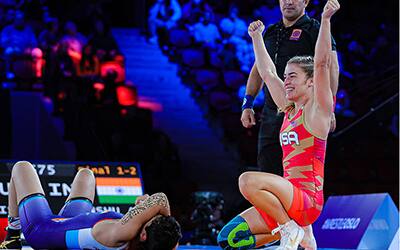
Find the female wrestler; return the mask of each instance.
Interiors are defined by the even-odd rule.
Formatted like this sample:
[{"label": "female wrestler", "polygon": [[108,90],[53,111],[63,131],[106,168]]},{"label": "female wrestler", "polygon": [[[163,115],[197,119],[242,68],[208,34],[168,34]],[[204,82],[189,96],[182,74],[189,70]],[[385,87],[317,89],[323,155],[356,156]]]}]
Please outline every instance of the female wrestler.
[{"label": "female wrestler", "polygon": [[299,244],[308,249],[316,249],[316,243],[312,233],[311,224],[318,218],[323,206],[323,190],[324,162],[326,147],[326,140],[329,132],[333,101],[330,85],[329,75],[331,42],[330,19],[340,6],[337,0],[328,0],[322,14],[320,30],[315,49],[315,58],[297,56],[288,61],[285,71],[285,78],[284,82],[278,77],[274,64],[267,52],[262,37],[264,26],[260,20],[250,24],[248,32],[252,39],[256,60],[256,65],[260,75],[271,93],[274,101],[280,110],[285,113],[284,119],[280,132],[280,142],[283,152],[283,159],[284,177],[262,172],[245,172],[239,178],[239,187],[242,194],[253,206],[229,222],[221,231],[218,238],[220,246],[226,249],[247,249],[262,245],[276,238],[275,234],[279,232],[281,241],[279,249],[297,249]]},{"label": "female wrestler", "polygon": [[1,249],[17,249],[22,247],[19,238],[21,229],[29,245],[35,249],[175,249],[181,236],[180,227],[176,220],[170,216],[170,209],[168,200],[165,194],[158,193],[138,199],[135,206],[124,215],[115,212],[91,213],[95,191],[95,179],[91,170],[83,169],[78,172],[74,179],[69,197],[58,215],[53,214],[46,199],[36,171],[30,163],[25,161],[20,161],[13,166],[9,190],[9,224],[7,229],[8,233],[6,240],[0,245]]}]

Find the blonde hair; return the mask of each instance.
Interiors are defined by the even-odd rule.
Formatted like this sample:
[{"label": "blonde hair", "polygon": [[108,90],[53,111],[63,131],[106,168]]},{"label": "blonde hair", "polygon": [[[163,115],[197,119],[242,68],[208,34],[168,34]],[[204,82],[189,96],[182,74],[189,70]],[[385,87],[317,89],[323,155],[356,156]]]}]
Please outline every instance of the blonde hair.
[{"label": "blonde hair", "polygon": [[295,64],[299,66],[306,74],[307,78],[311,78],[313,77],[314,69],[314,60],[312,56],[294,56],[296,57],[292,57],[287,63],[288,64]]}]

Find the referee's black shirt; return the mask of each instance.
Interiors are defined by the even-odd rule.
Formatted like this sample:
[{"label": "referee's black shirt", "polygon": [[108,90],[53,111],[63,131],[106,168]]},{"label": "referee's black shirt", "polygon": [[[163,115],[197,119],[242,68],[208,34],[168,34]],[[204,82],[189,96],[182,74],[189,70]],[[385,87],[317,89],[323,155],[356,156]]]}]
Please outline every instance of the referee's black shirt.
[{"label": "referee's black shirt", "polygon": [[[315,46],[318,36],[320,24],[316,19],[310,18],[306,13],[294,24],[289,27],[285,27],[282,20],[269,26],[264,35],[264,41],[268,52],[276,67],[278,76],[283,80],[284,69],[288,60],[295,56],[314,56]],[[265,98],[265,104],[268,108],[276,110],[276,106],[268,90],[264,84]],[[336,43],[332,37],[332,50],[336,50]]]}]

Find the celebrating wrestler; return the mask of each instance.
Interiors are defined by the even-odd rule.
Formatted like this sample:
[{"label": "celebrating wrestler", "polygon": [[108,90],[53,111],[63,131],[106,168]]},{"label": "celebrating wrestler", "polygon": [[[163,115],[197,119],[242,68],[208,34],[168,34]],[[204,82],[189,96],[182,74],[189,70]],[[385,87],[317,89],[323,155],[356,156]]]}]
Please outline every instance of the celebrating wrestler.
[{"label": "celebrating wrestler", "polygon": [[333,100],[330,85],[331,16],[341,7],[337,0],[328,0],[322,13],[320,30],[315,48],[315,57],[303,56],[297,56],[290,59],[285,67],[284,82],[278,77],[275,66],[266,50],[262,37],[264,26],[261,21],[256,21],[250,24],[248,32],[252,39],[257,69],[272,95],[274,101],[278,107],[284,114],[284,119],[280,132],[280,142],[283,153],[283,161],[284,177],[272,174],[259,172],[245,172],[239,178],[239,187],[242,194],[253,206],[230,221],[221,231],[218,237],[219,245],[225,249],[248,249],[260,246],[277,238],[281,240],[279,249],[297,249],[299,244],[308,249],[316,249],[316,242],[310,229],[306,235],[302,227],[309,227],[319,216],[323,207],[323,199],[324,161],[326,148],[326,142],[330,127]]},{"label": "celebrating wrestler", "polygon": [[78,172],[73,181],[70,195],[58,215],[53,214],[46,199],[36,171],[30,163],[25,161],[20,161],[13,166],[9,190],[9,221],[7,229],[7,237],[1,245],[0,249],[21,249],[20,232],[22,231],[28,244],[35,249],[170,249],[176,249],[181,233],[179,224],[170,214],[169,202],[166,195],[162,193],[157,193],[150,196],[146,195],[137,199],[136,205],[124,215],[114,212],[107,212],[99,213],[91,212],[95,193],[95,179],[91,170],[83,169]]}]

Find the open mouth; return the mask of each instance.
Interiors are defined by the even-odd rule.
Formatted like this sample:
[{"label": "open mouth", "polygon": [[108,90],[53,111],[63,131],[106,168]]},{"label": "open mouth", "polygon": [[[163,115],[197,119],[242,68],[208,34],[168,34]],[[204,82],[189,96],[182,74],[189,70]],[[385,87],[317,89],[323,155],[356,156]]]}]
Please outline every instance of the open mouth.
[{"label": "open mouth", "polygon": [[286,88],[285,89],[286,94],[288,94],[294,91],[294,88],[290,87]]}]

